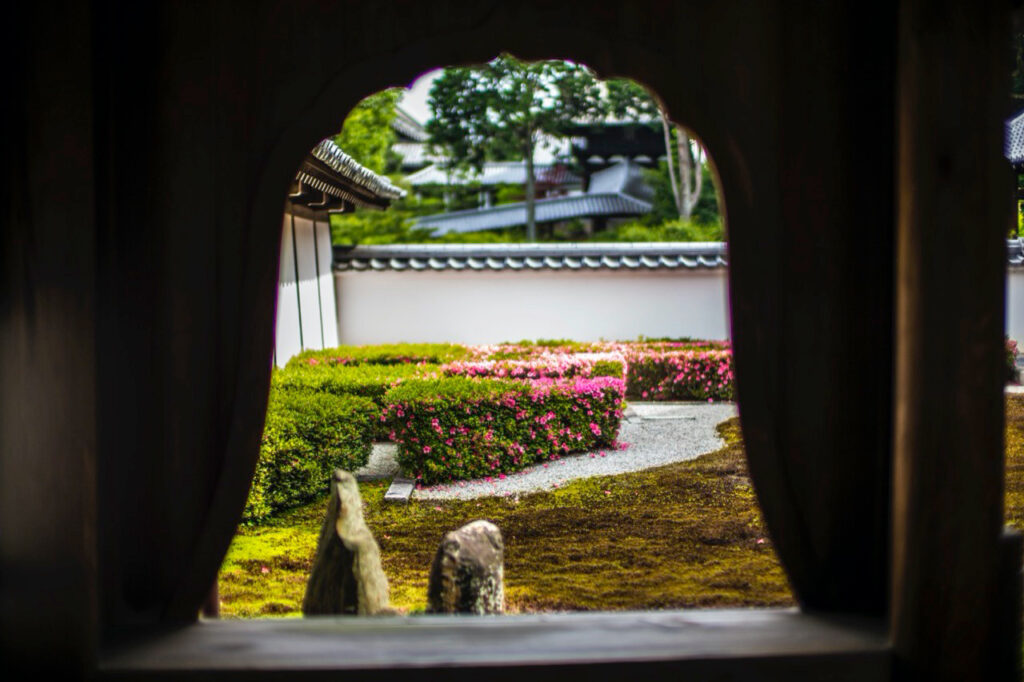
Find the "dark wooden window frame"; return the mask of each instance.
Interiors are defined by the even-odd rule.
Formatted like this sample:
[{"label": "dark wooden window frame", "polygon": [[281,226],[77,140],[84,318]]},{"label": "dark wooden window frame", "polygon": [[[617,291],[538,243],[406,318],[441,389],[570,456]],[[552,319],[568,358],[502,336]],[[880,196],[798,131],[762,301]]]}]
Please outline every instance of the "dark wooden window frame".
[{"label": "dark wooden window frame", "polygon": [[[892,526],[894,550],[888,570],[894,590],[886,617],[815,613],[818,604],[842,603],[842,598],[814,592],[801,595],[807,610],[526,616],[470,622],[436,618],[360,621],[313,619],[301,622],[200,623],[171,634],[153,635],[144,645],[111,651],[100,659],[100,671],[109,675],[259,673],[313,678],[340,670],[374,675],[408,670],[470,676],[482,670],[508,679],[533,669],[609,678],[635,674],[681,674],[730,678],[789,679],[795,671],[808,678],[879,680],[969,665],[970,652],[935,660],[931,647],[944,636],[925,594],[942,583],[962,585],[962,577],[921,567],[922,557],[940,557],[949,529],[931,533],[927,525],[935,503],[972,489],[990,501],[956,526],[964,541],[974,541],[980,556],[992,556],[991,538],[974,532],[995,507],[991,499],[1000,489],[995,440],[981,444],[991,452],[991,466],[964,476],[955,486],[935,477],[934,462],[921,449],[937,435],[932,419],[951,404],[934,401],[935,381],[926,363],[939,360],[961,366],[951,402],[997,393],[968,356],[971,343],[980,344],[1003,310],[996,295],[979,300],[961,295],[966,284],[985,281],[993,292],[1005,268],[1001,235],[966,252],[970,259],[960,278],[936,272],[933,265],[945,252],[965,246],[961,240],[936,236],[933,225],[946,221],[956,225],[961,210],[999,215],[997,182],[981,201],[939,214],[930,193],[945,180],[942,157],[931,149],[942,127],[924,125],[935,113],[922,111],[946,85],[919,66],[922,59],[946,53],[946,47],[920,38],[935,33],[930,8],[905,1],[900,21],[901,90],[897,102],[897,204],[894,305],[897,345],[893,362],[895,439]],[[972,568],[977,579],[1008,586],[1019,573],[1020,540],[1007,537],[997,551],[1003,557],[993,564],[980,561]],[[962,430],[977,435],[1001,420],[990,399],[988,411],[976,410]],[[976,338],[939,348],[924,339],[937,333],[951,339],[966,319],[974,321]],[[728,154],[716,155],[726,196],[736,197],[738,176]],[[943,40],[959,40],[981,62],[988,55],[977,47],[977,35],[947,27],[939,32]],[[1017,657],[1004,643],[981,647],[999,656],[986,664],[994,671],[1008,670]],[[758,490],[763,503],[788,505],[781,480],[770,479]],[[709,127],[705,142],[717,152],[727,143],[698,109],[687,112]],[[1010,627],[1018,609],[1004,607],[1000,625]],[[957,61],[947,66],[968,78],[972,65]],[[978,152],[965,151],[963,163],[979,169]],[[955,461],[976,459],[973,449],[956,450]],[[979,618],[991,626],[996,612],[982,606]],[[739,366],[754,354],[739,340]],[[974,140],[981,146],[991,133],[978,125]],[[967,606],[962,604],[940,616],[963,617]],[[950,299],[956,300],[957,325],[950,320]],[[954,11],[950,21],[965,19],[962,12]],[[985,87],[977,86],[975,97],[985,97]],[[731,288],[738,288],[735,273],[730,273]]]},{"label": "dark wooden window frame", "polygon": [[[1001,159],[1006,9],[901,0],[899,12],[840,3],[693,3],[684,22],[673,3],[555,3],[396,4],[267,3],[242,14],[227,6],[81,5],[47,18],[21,7],[4,29],[12,67],[11,148],[6,176],[12,229],[2,231],[5,316],[2,457],[3,654],[16,665],[77,671],[98,678],[334,678],[340,668],[369,676],[489,674],[507,678],[535,669],[609,678],[648,674],[780,679],[1013,679],[1020,656],[1020,542],[1001,533],[1002,337],[1006,226],[1012,215],[1012,176]],[[252,424],[261,404],[270,354],[270,310],[239,315],[240,288],[267,302],[276,284],[270,252],[280,237],[281,196],[303,155],[359,95],[415,75],[415,65],[480,59],[506,40],[523,58],[541,58],[555,38],[572,55],[608,74],[646,74],[672,114],[705,135],[729,201],[734,336],[752,470],[770,526],[795,532],[773,535],[805,610],[529,616],[468,621],[424,619],[191,624],[240,511],[256,445]],[[820,338],[801,346],[800,323],[810,321],[850,358],[871,359],[849,336],[878,341],[881,355],[869,371],[830,359]],[[863,478],[866,501],[852,518],[815,497],[815,481],[832,494],[846,475]],[[688,79],[722,107],[716,112],[687,98],[672,79]],[[191,395],[164,359],[205,370]],[[839,228],[858,227],[835,203],[867,215],[868,242]],[[827,396],[814,421],[794,412],[807,394]],[[836,433],[865,444],[866,463],[836,456],[849,444]],[[666,26],[673,30],[669,68],[654,38]],[[199,237],[209,238],[201,266],[184,265]],[[715,78],[679,68],[689,55]],[[857,203],[848,194],[867,187],[876,201]],[[895,170],[877,167],[885,150],[893,150]],[[705,48],[717,39],[734,49],[724,56]],[[867,438],[844,416],[863,416]],[[810,352],[806,372],[794,362]],[[238,331],[264,336],[251,344]]]}]

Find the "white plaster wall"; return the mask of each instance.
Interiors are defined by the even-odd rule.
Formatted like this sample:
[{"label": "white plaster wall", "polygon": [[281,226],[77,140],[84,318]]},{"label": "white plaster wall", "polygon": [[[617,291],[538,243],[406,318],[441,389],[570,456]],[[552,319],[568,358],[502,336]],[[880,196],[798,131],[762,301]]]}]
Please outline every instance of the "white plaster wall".
[{"label": "white plaster wall", "polygon": [[[335,295],[331,268],[332,258],[329,229],[326,222],[315,223],[307,219],[285,215],[282,231],[282,241],[276,321],[275,364],[282,366],[294,355],[304,349],[319,349],[338,345]],[[293,224],[294,228],[294,250],[293,245]]]},{"label": "white plaster wall", "polygon": [[1007,284],[1006,311],[1006,333],[1013,339],[1017,341],[1020,348],[1024,349],[1024,267],[1013,267],[1008,270]]},{"label": "white plaster wall", "polygon": [[297,291],[297,279],[294,265],[293,246],[289,218],[285,216],[282,234],[279,268],[279,283],[276,310],[276,326],[274,359],[277,366],[283,366],[289,358],[301,351]]},{"label": "white plaster wall", "polygon": [[317,262],[312,220],[295,218],[294,224],[298,261],[303,347],[318,349],[324,347],[324,328],[321,310],[322,299],[318,284]]},{"label": "white plaster wall", "polygon": [[343,344],[368,344],[392,342],[439,342],[484,343],[536,338],[569,338],[582,341],[635,339],[638,335],[724,339],[729,337],[726,269],[709,270],[655,271],[407,272],[335,272],[339,342]]},{"label": "white plaster wall", "polygon": [[323,320],[323,348],[335,347],[339,345],[336,311],[337,310],[333,272],[333,255],[330,237],[330,229],[329,222],[325,221],[317,223],[316,230],[316,240],[318,247],[316,254],[318,261],[318,286],[322,305],[320,313]]}]

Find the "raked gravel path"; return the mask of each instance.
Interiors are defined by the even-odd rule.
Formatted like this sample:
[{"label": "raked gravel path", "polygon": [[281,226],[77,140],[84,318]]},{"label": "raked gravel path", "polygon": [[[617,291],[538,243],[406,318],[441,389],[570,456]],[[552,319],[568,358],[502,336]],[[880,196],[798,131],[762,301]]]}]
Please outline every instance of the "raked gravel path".
[{"label": "raked gravel path", "polygon": [[[534,465],[504,478],[479,479],[420,488],[413,492],[413,499],[469,499],[485,496],[508,496],[556,488],[575,479],[636,471],[691,459],[720,448],[725,443],[717,436],[716,425],[738,413],[733,403],[713,403],[630,402],[620,429],[619,442],[627,446],[623,449],[606,449],[568,456],[542,464]],[[393,444],[377,444],[367,466],[355,473],[361,479],[392,477],[398,473]]]}]

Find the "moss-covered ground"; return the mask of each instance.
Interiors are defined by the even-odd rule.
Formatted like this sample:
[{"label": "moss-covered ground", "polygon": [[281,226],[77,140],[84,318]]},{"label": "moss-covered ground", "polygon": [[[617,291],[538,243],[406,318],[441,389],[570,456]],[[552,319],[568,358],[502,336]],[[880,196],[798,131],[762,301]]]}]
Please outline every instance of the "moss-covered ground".
[{"label": "moss-covered ground", "polygon": [[[691,461],[636,473],[579,480],[556,490],[519,497],[414,502],[408,505],[383,504],[387,482],[361,484],[366,519],[381,547],[384,569],[390,582],[392,605],[412,613],[424,609],[429,567],[442,535],[475,519],[490,519],[502,529],[506,545],[506,598],[509,612],[642,609],[725,606],[775,606],[792,604],[792,596],[761,519],[747,471],[738,421],[732,420],[718,427],[727,444],[723,449]],[[224,618],[298,614],[326,501],[296,509],[263,526],[240,529],[229,550],[218,581]]]},{"label": "moss-covered ground", "polygon": [[1005,515],[1007,524],[1019,530],[1024,530],[1024,394],[1010,394],[1006,400],[1006,427],[1005,440],[1006,466]]}]

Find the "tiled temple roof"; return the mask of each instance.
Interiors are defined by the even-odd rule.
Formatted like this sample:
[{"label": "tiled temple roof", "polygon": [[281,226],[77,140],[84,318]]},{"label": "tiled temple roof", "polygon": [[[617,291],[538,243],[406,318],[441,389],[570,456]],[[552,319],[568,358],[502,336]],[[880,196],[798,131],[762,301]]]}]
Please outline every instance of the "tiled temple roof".
[{"label": "tiled temple roof", "polygon": [[[339,271],[473,271],[596,270],[718,269],[729,266],[725,242],[644,242],[638,243],[447,244],[384,245],[334,248],[334,268]],[[1007,241],[1008,265],[1012,268],[1024,268],[1024,239],[1011,239]]]},{"label": "tiled temple roof", "polygon": [[[587,193],[535,200],[535,220],[538,224],[591,217],[635,216],[650,212],[652,208],[650,200],[653,193],[643,181],[638,165],[625,161],[594,174]],[[416,223],[417,228],[434,228],[434,235],[455,232],[469,232],[518,226],[526,224],[526,202],[518,202],[486,208],[465,210],[422,217]]]},{"label": "tiled temple roof", "polygon": [[339,271],[469,271],[592,270],[623,270],[714,269],[727,267],[726,245],[722,242],[646,242],[642,243],[578,243],[512,244],[432,244],[361,246],[352,248],[334,247],[334,268]]},{"label": "tiled temple roof", "polygon": [[416,142],[426,142],[430,137],[422,125],[406,111],[397,105],[395,111],[395,116],[391,124],[392,129],[401,137]]},{"label": "tiled temple roof", "polygon": [[1008,265],[1011,267],[1024,267],[1024,238],[1019,238],[1015,239],[1011,239],[1007,241],[1008,247]]},{"label": "tiled temple roof", "polygon": [[[464,174],[453,172],[450,178],[447,170],[436,164],[428,166],[408,176],[407,180],[414,187],[429,185],[455,185],[478,184],[482,186],[505,184],[524,185],[526,181],[526,170],[524,161],[497,161],[484,163],[481,173],[471,171]],[[538,184],[567,185],[574,184],[579,186],[581,179],[560,164],[545,164],[537,163],[535,167],[535,174]]]},{"label": "tiled temple roof", "polygon": [[369,204],[376,207],[404,196],[405,191],[391,183],[389,179],[379,175],[362,166],[339,148],[329,139],[324,139],[313,149],[300,168],[296,178],[309,186],[327,194],[344,199],[358,205]]},{"label": "tiled temple roof", "polygon": [[1024,165],[1024,111],[1021,111],[1015,116],[1007,121],[1005,125],[1004,150],[1004,154],[1014,167]]}]

